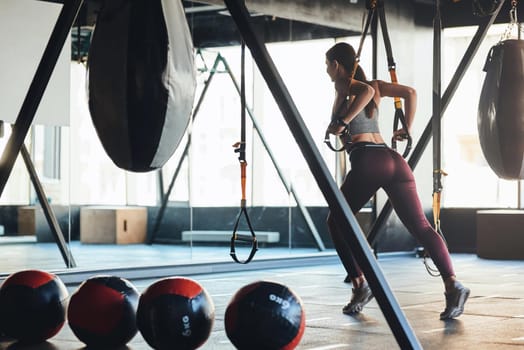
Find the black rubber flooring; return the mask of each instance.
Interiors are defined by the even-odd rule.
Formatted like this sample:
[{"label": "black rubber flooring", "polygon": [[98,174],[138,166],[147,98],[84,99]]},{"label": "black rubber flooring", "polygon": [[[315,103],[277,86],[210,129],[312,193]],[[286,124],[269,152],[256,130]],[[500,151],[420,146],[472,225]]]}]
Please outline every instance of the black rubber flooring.
[{"label": "black rubber flooring", "polygon": [[[524,348],[524,261],[500,261],[479,259],[476,255],[454,254],[453,259],[459,279],[472,290],[463,315],[454,321],[439,321],[439,314],[444,308],[443,286],[439,278],[432,277],[426,271],[421,259],[406,255],[380,257],[379,262],[387,280],[423,349],[513,349]],[[306,316],[306,329],[297,349],[312,350],[355,349],[395,349],[400,348],[376,301],[371,301],[361,314],[353,317],[342,314],[341,309],[348,300],[351,292],[351,285],[344,283],[344,271],[335,258],[306,264],[302,267],[275,263],[274,268],[268,269],[212,273],[191,273],[191,268],[184,275],[199,282],[210,294],[215,306],[216,317],[210,337],[200,349],[234,349],[224,330],[224,312],[233,294],[248,283],[260,280],[269,280],[285,284],[301,298]],[[45,343],[32,346],[25,346],[7,339],[0,342],[0,349],[21,349],[76,350],[85,349],[84,345],[76,338],[66,323],[61,331]],[[124,349],[136,350],[150,349],[139,332]],[[131,279],[132,284],[141,292],[160,277],[149,279]],[[78,283],[69,283],[68,288],[72,293],[77,287]],[[176,275],[180,275],[178,270],[173,270]]]}]

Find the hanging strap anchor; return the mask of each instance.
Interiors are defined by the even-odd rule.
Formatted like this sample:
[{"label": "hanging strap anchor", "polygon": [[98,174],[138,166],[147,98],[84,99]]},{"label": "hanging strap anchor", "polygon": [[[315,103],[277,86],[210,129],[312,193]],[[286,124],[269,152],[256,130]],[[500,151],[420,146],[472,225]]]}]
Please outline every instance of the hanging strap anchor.
[{"label": "hanging strap anchor", "polygon": [[[440,223],[441,200],[442,190],[441,177],[449,175],[441,169],[435,169],[434,172],[434,184],[433,201],[432,205],[434,226],[435,231],[440,235],[447,247],[447,243],[443,234],[441,230]],[[438,269],[429,266],[428,260],[430,256],[425,252],[423,259],[426,269],[431,276],[436,277],[440,276]]]},{"label": "hanging strap anchor", "polygon": [[[388,31],[387,26],[383,1],[379,1],[377,6],[381,28],[383,35],[383,39],[385,47],[388,64],[388,69],[392,84],[398,84],[398,79],[396,73],[396,64],[393,55],[393,53]],[[407,141],[406,147],[402,155],[405,159],[409,154],[412,147],[412,138],[408,130],[407,124],[403,110],[401,99],[398,97],[394,97],[394,104],[395,110],[393,126],[393,131],[398,130],[399,122],[401,123],[404,133],[401,137]],[[397,140],[394,135],[391,142],[393,150],[397,150]]]},{"label": "hanging strap anchor", "polygon": [[433,208],[434,229],[438,232],[440,232],[440,220],[441,198],[442,189],[441,178],[442,176],[446,176],[448,175],[444,170],[440,169],[436,169],[434,172],[434,186],[433,199],[433,203],[432,210]]},{"label": "hanging strap anchor", "polygon": [[[235,262],[242,264],[248,264],[253,258],[258,248],[258,243],[257,238],[250,221],[246,208],[246,174],[247,164],[245,155],[246,145],[246,112],[245,89],[245,44],[242,40],[241,47],[241,141],[234,144],[235,149],[234,152],[239,154],[238,160],[239,159],[241,171],[241,196],[240,210],[233,229],[230,246],[230,255]],[[242,261],[237,257],[236,253],[235,244],[238,241],[247,242],[251,242],[252,244],[251,252],[246,260]],[[243,235],[238,234],[239,223],[242,216],[244,216],[251,234],[251,236]]]}]

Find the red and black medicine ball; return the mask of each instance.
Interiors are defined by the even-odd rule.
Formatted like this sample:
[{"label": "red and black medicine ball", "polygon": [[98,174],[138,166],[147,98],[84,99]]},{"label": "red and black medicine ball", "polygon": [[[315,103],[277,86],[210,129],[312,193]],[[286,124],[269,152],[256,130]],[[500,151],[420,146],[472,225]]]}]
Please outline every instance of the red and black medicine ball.
[{"label": "red and black medicine ball", "polygon": [[183,350],[196,349],[204,344],[210,335],[214,321],[215,311],[213,302],[205,289],[197,282],[191,279],[179,277],[170,277],[158,281],[149,286],[140,297],[137,313],[137,325],[143,337],[150,346],[157,350]]},{"label": "red and black medicine ball", "polygon": [[226,309],[225,318],[225,328],[227,336],[237,349],[244,350],[288,350],[295,349],[303,335],[305,327],[305,315],[300,298],[286,286],[275,282],[259,281],[247,285],[236,292]]},{"label": "red and black medicine ball", "polygon": [[56,335],[64,325],[66,316],[66,305],[69,294],[65,286],[58,276],[50,273],[38,270],[25,270],[9,275],[0,288],[0,329],[8,336],[25,343],[39,343]]},{"label": "red and black medicine ball", "polygon": [[138,330],[136,324],[136,313],[139,297],[139,292],[128,280],[114,276],[101,275],[92,277],[82,283],[72,295],[68,307],[67,318],[71,329],[78,339],[90,347],[97,348],[117,348],[126,344],[137,334]]}]

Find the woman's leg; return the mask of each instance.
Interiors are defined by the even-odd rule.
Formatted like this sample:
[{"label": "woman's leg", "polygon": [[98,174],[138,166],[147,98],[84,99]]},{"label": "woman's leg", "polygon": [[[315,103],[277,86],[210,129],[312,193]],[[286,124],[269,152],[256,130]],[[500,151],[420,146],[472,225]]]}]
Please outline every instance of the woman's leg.
[{"label": "woman's leg", "polygon": [[[342,192],[354,215],[365,205],[381,186],[380,172],[376,171],[375,166],[378,163],[373,155],[375,150],[360,149],[355,151],[351,156],[351,163],[352,169],[346,177],[341,187]],[[341,231],[336,221],[330,212],[327,222],[329,231],[336,250],[350,278],[354,281],[362,276],[362,272],[354,258],[347,240],[348,233]],[[357,288],[359,283],[356,283]]]},{"label": "woman's leg", "polygon": [[442,238],[431,225],[425,215],[418,194],[414,177],[412,171],[402,157],[395,152],[393,156],[395,160],[396,168],[395,175],[391,182],[383,187],[384,188],[399,218],[409,231],[424,247],[428,252],[440,273],[444,281],[450,281],[454,279],[455,274],[450,256],[446,245]]},{"label": "woman's leg", "polygon": [[451,319],[460,316],[463,312],[465,303],[470,293],[470,290],[457,281],[449,253],[446,245],[442,238],[433,228],[425,216],[418,195],[413,175],[411,170],[406,162],[396,152],[394,156],[397,169],[394,180],[384,187],[399,217],[409,231],[424,247],[428,251],[431,258],[439,270],[445,286],[446,308],[440,315],[440,320]]},{"label": "woman's leg", "polygon": [[[346,237],[345,236],[349,234],[341,230],[331,212],[328,215],[327,223],[329,232],[338,255],[348,275],[352,280],[361,276],[362,276],[362,272],[355,260]],[[346,177],[341,189],[353,213],[356,214],[370,199],[374,192],[372,190],[371,194],[361,186],[359,185],[360,181],[354,172],[355,171],[350,171]]]},{"label": "woman's leg", "polygon": [[[369,149],[358,149],[351,154],[351,161],[352,169],[341,187],[341,189],[353,213],[357,213],[363,207],[382,185],[385,179],[389,177],[391,167],[388,163],[389,157],[385,148],[371,148]],[[347,240],[348,233],[342,231],[335,221],[330,215],[328,222],[333,242],[351,280],[353,288],[350,302],[342,308],[343,313],[351,315],[360,312],[363,308],[373,297],[371,290],[366,281],[360,268],[354,258]]]}]

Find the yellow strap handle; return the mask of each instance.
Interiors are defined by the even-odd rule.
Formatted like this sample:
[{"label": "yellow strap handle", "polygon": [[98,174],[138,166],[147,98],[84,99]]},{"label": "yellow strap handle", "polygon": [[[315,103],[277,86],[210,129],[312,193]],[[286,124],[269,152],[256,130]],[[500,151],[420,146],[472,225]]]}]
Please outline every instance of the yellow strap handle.
[{"label": "yellow strap handle", "polygon": [[240,161],[241,173],[241,188],[242,194],[241,201],[242,199],[241,205],[244,206],[245,206],[246,198],[246,174],[247,162],[245,161]]},{"label": "yellow strap handle", "polygon": [[437,232],[438,232],[440,224],[440,216],[441,196],[441,192],[437,192],[433,193],[433,211],[434,227]]},{"label": "yellow strap handle", "polygon": [[[439,191],[433,193],[433,212],[434,224],[435,230],[439,231],[440,225],[440,219],[441,197],[441,191]],[[443,176],[447,176],[448,174],[444,171],[441,169],[437,169],[439,170],[434,170],[435,173],[439,173],[443,175]]]},{"label": "yellow strap handle", "polygon": [[[391,79],[391,82],[394,84],[398,84],[398,80],[397,76],[396,71],[394,68],[390,68],[389,71]],[[396,109],[402,109],[402,102],[400,98],[401,97],[395,96],[394,99],[394,104]]]}]

